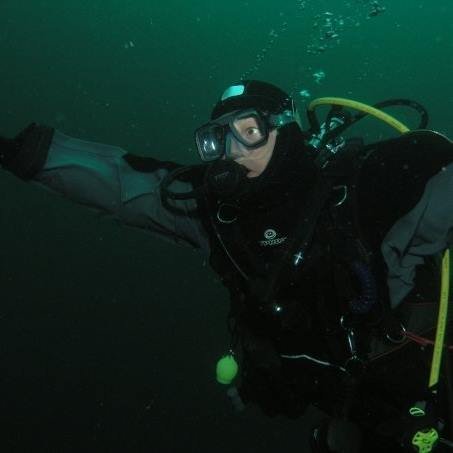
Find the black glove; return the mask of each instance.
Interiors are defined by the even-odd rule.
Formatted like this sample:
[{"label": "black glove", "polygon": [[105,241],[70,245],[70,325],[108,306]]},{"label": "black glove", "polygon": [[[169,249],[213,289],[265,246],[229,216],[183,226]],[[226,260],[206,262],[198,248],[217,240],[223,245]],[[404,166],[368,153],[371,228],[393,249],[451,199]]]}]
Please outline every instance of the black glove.
[{"label": "black glove", "polygon": [[13,173],[20,178],[27,180],[33,178],[44,166],[53,137],[54,133],[54,129],[49,127],[32,123],[22,131],[13,139],[8,139],[4,137],[0,137],[0,166]]},{"label": "black glove", "polygon": [[12,160],[17,153],[18,153],[20,148],[20,144],[14,139],[10,139],[0,136],[0,166],[3,166]]}]

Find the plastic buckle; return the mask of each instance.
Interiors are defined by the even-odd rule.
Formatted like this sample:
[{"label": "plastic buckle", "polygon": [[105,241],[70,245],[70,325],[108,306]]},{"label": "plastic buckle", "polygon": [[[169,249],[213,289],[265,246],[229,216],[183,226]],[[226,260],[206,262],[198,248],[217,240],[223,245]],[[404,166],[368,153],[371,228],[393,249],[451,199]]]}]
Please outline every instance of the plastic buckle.
[{"label": "plastic buckle", "polygon": [[433,449],[437,443],[439,439],[439,435],[436,429],[431,428],[427,430],[419,431],[413,436],[412,441],[412,445],[414,445],[418,453],[430,453]]}]

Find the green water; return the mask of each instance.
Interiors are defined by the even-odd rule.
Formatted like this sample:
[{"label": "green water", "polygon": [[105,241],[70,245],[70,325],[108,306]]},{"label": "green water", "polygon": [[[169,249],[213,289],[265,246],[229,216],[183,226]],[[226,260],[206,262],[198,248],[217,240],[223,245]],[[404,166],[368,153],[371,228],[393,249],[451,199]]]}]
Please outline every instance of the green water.
[{"label": "green water", "polygon": [[[213,380],[216,357],[224,353],[227,342],[225,319],[228,308],[227,296],[194,252],[168,245],[133,229],[119,228],[110,221],[2,172],[0,182],[2,205],[0,219],[0,285],[2,292],[0,315],[0,415],[9,434],[2,439],[2,451],[151,451],[247,452],[306,451],[306,425],[299,421],[269,420],[255,413],[238,416],[231,414],[224,391]],[[90,1],[0,0],[0,134],[13,135],[31,121],[43,122],[80,138],[119,145],[131,152],[186,163],[197,163],[192,131],[208,118],[211,107],[226,86],[244,76],[273,82],[292,93],[302,113],[309,100],[298,94],[307,89],[312,97],[341,96],[372,104],[388,98],[403,97],[420,101],[430,112],[430,127],[452,137],[453,3],[449,0],[381,0],[385,12],[371,17],[372,3],[364,0],[204,1]],[[356,129],[370,141],[396,133],[368,119]],[[418,123],[415,113],[396,108],[390,112],[413,128]],[[321,40],[326,29],[339,37]],[[313,74],[323,70],[325,78],[317,83]],[[322,53],[312,51],[326,45]]]}]

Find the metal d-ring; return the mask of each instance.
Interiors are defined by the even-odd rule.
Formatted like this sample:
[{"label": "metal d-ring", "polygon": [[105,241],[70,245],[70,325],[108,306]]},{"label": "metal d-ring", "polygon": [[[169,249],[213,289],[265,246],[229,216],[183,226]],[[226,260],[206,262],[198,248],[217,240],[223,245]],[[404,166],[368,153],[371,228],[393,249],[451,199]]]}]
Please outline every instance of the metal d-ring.
[{"label": "metal d-ring", "polygon": [[340,186],[335,186],[334,185],[333,190],[343,189],[344,193],[343,196],[340,201],[334,204],[334,205],[332,206],[337,207],[343,204],[347,198],[348,194],[348,187],[345,185],[338,185]]},{"label": "metal d-ring", "polygon": [[401,331],[401,337],[396,339],[393,338],[388,334],[385,335],[385,338],[389,341],[394,344],[401,344],[405,341],[406,337],[405,338],[406,329],[402,323],[400,323]]},{"label": "metal d-ring", "polygon": [[217,220],[221,223],[226,224],[230,224],[236,221],[237,220],[237,216],[231,219],[226,219],[222,218],[221,213],[221,209],[228,206],[234,208],[235,206],[223,203],[223,204],[220,205],[217,211]]}]

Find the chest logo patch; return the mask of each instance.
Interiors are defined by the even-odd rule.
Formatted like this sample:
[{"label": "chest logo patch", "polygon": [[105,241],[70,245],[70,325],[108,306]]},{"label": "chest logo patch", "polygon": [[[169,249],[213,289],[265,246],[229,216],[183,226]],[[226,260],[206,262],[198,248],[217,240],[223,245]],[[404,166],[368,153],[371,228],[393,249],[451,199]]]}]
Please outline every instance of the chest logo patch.
[{"label": "chest logo patch", "polygon": [[273,239],[277,236],[277,232],[275,230],[271,229],[267,229],[264,233],[264,235],[265,239],[269,240]]},{"label": "chest logo patch", "polygon": [[279,245],[286,241],[287,237],[278,237],[278,234],[276,230],[269,228],[264,231],[264,240],[259,241],[259,243],[262,247],[266,247]]}]

